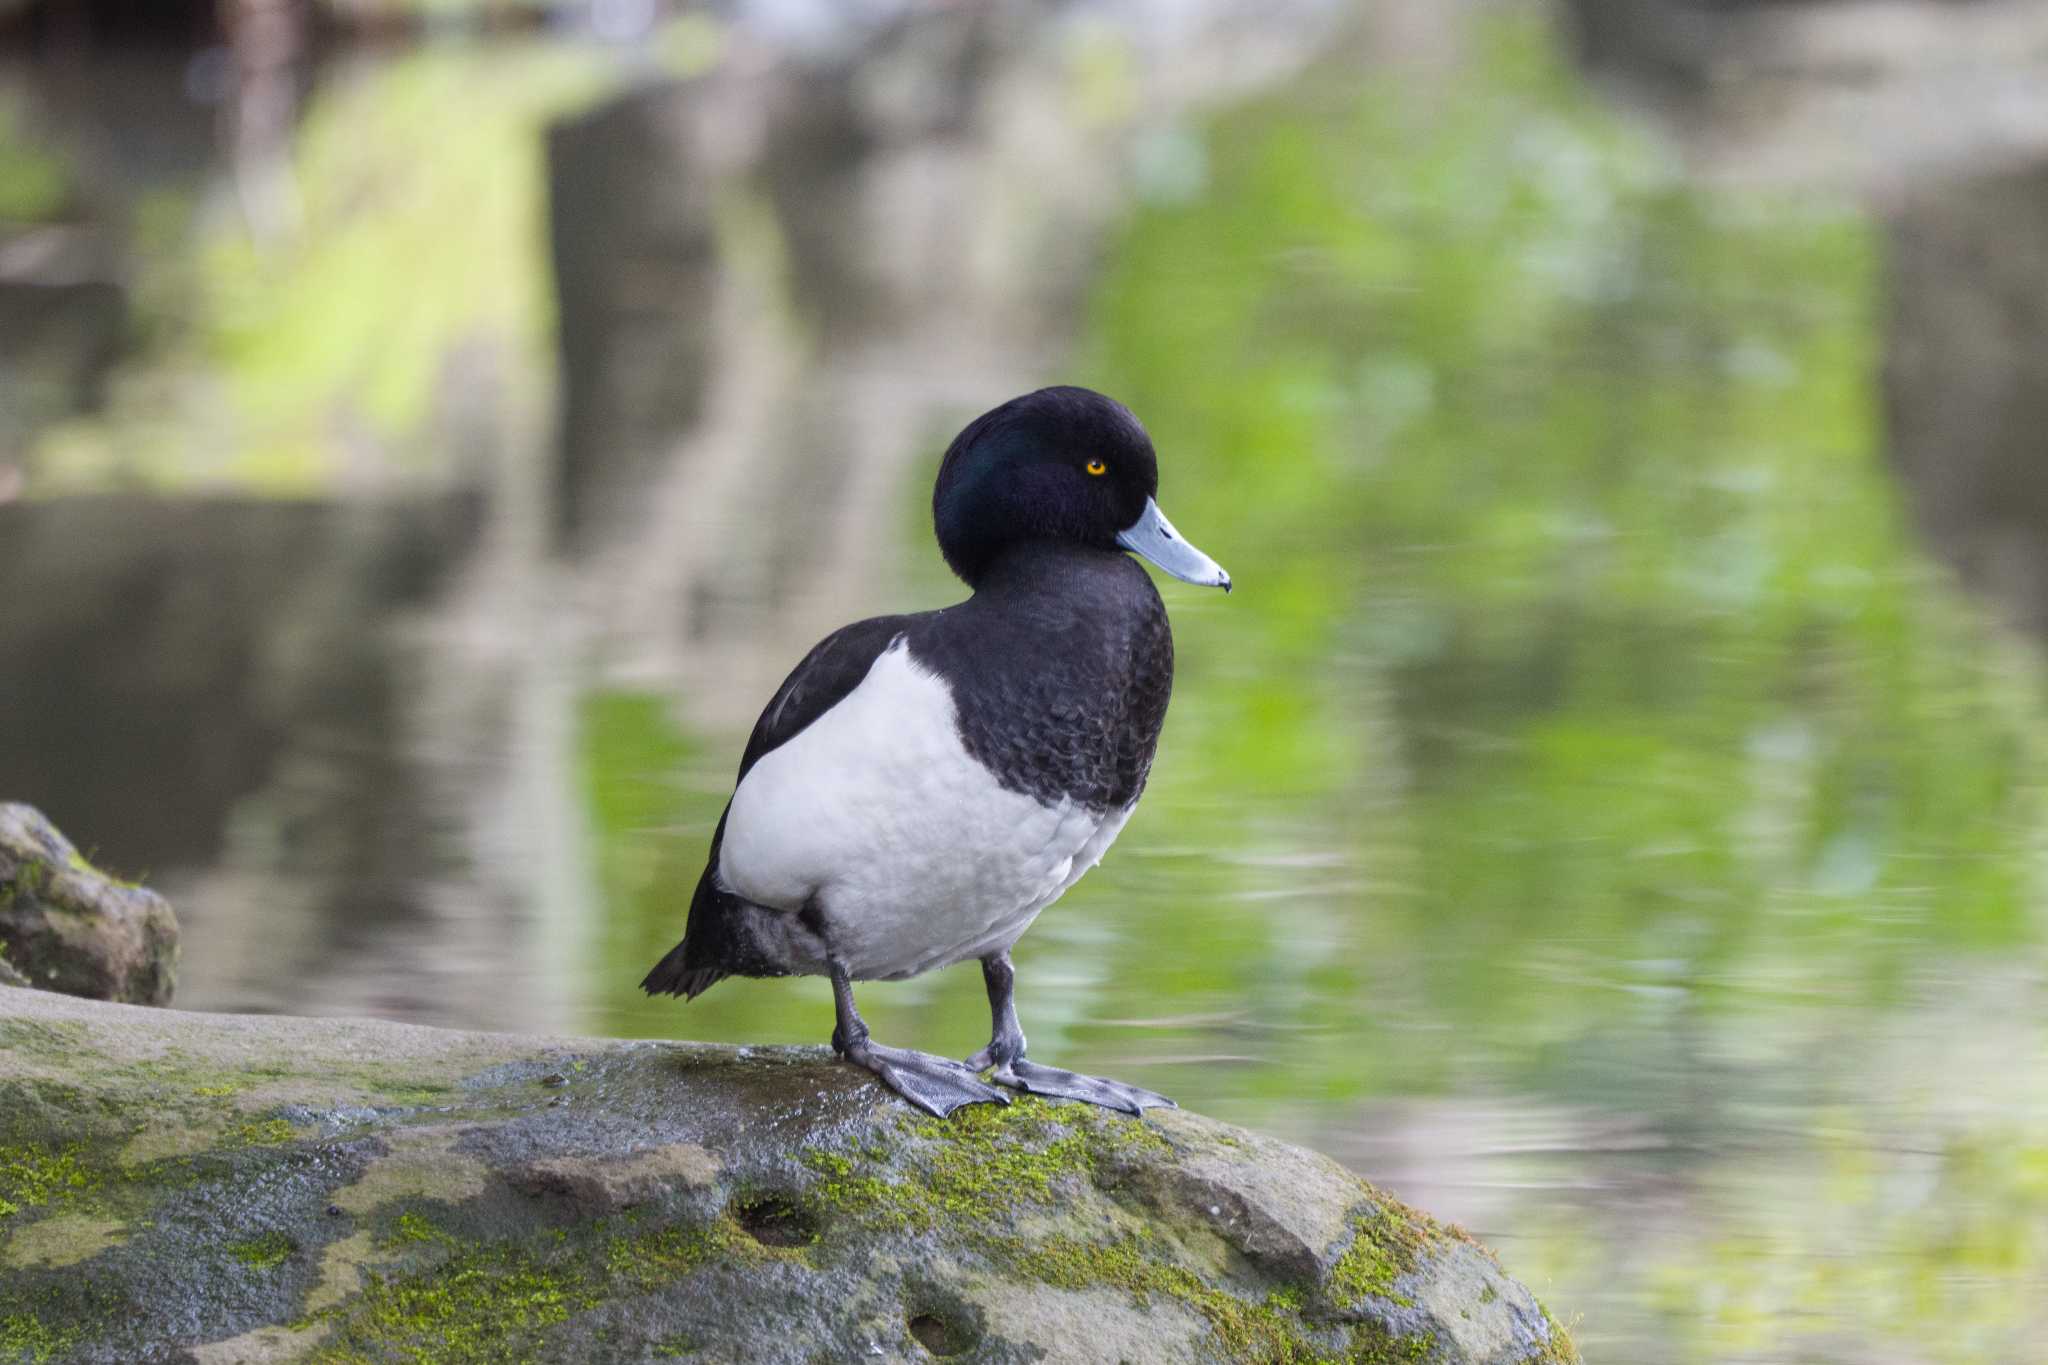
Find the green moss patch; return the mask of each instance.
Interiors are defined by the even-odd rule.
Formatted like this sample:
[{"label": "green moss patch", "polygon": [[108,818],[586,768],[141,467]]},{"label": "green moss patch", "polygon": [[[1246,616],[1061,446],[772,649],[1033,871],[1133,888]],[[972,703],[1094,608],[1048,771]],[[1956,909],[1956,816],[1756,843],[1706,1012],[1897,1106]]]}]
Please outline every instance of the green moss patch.
[{"label": "green moss patch", "polygon": [[104,1322],[133,1316],[134,1306],[124,1295],[89,1276],[68,1268],[60,1271],[0,1273],[0,1361],[8,1365],[41,1365],[45,1361],[65,1359]]},{"label": "green moss patch", "polygon": [[546,1329],[601,1301],[595,1287],[580,1266],[555,1266],[521,1247],[483,1247],[462,1252],[431,1271],[388,1279],[372,1275],[364,1291],[352,1302],[328,1316],[336,1331],[311,1360],[335,1365],[371,1360],[433,1361],[440,1365],[482,1365],[532,1356]]},{"label": "green moss patch", "polygon": [[75,1055],[82,1050],[86,1041],[86,1030],[83,1024],[66,1020],[0,1019],[0,1051],[14,1052],[29,1058],[62,1060]]},{"label": "green moss patch", "polygon": [[1395,1333],[1379,1322],[1368,1322],[1353,1328],[1349,1350],[1344,1358],[1351,1365],[1422,1365],[1433,1358],[1436,1342],[1434,1334],[1406,1336]]},{"label": "green moss patch", "polygon": [[217,1147],[222,1150],[258,1146],[275,1146],[293,1142],[299,1134],[293,1124],[280,1118],[245,1122],[231,1127],[219,1139]]},{"label": "green moss patch", "polygon": [[[820,1177],[809,1192],[832,1208],[868,1218],[926,1227],[942,1220],[971,1222],[1007,1213],[1022,1205],[1052,1203],[1063,1181],[1094,1179],[1117,1160],[1142,1150],[1169,1152],[1167,1140],[1151,1127],[1079,1104],[1053,1104],[1026,1095],[1010,1106],[976,1105],[945,1119],[907,1121],[900,1130],[909,1140],[901,1151],[811,1151],[804,1163]],[[867,1167],[886,1164],[905,1175],[892,1181],[867,1173]]]},{"label": "green moss patch", "polygon": [[463,1245],[458,1237],[413,1214],[401,1215],[396,1224],[401,1240],[429,1256],[447,1252],[434,1264],[396,1274],[370,1274],[361,1292],[309,1320],[330,1325],[332,1333],[311,1360],[327,1365],[373,1361],[412,1361],[449,1365],[534,1358],[550,1329],[608,1301],[663,1289],[707,1265],[805,1260],[804,1251],[761,1244],[728,1212],[703,1224],[643,1223],[628,1217],[581,1236],[564,1231],[536,1239]]},{"label": "green moss patch", "polygon": [[1205,1319],[1226,1359],[1282,1365],[1327,1361],[1392,1362],[1429,1360],[1435,1341],[1328,1316],[1374,1296],[1406,1305],[1392,1286],[1442,1230],[1419,1215],[1410,1223],[1391,1204],[1378,1204],[1358,1222],[1352,1245],[1338,1263],[1326,1297],[1312,1284],[1282,1284],[1256,1296],[1235,1293],[1185,1265],[1185,1249],[1157,1231],[1131,1230],[1103,1241],[1061,1235],[1045,1241],[1016,1233],[1012,1215],[1027,1207],[1052,1208],[1083,1193],[1078,1185],[1114,1191],[1119,1163],[1174,1151],[1158,1128],[1092,1108],[1025,1098],[1006,1108],[975,1106],[944,1120],[909,1120],[899,1125],[902,1147],[814,1150],[803,1159],[816,1178],[805,1193],[828,1208],[861,1222],[961,1230],[981,1254],[1005,1272],[1065,1290],[1114,1289],[1140,1304],[1171,1300]]},{"label": "green moss patch", "polygon": [[53,1328],[39,1316],[25,1313],[0,1316],[0,1359],[9,1362],[26,1361],[39,1365],[68,1349],[79,1338],[79,1328],[74,1325]]},{"label": "green moss patch", "polygon": [[917,1120],[908,1129],[928,1145],[924,1163],[932,1198],[948,1214],[974,1213],[1023,1200],[1045,1201],[1053,1197],[1056,1183],[1069,1177],[1092,1177],[1105,1162],[1139,1149],[1165,1153],[1171,1147],[1157,1131],[1143,1123],[1079,1104],[1053,1104],[1027,1096],[1006,1107],[975,1105],[945,1120]]},{"label": "green moss patch", "polygon": [[1166,1259],[1170,1250],[1155,1239],[1133,1237],[1108,1244],[1059,1239],[1018,1251],[1013,1262],[1018,1272],[1059,1288],[1075,1291],[1107,1286],[1121,1291],[1140,1304],[1167,1298],[1192,1308],[1206,1320],[1229,1359],[1266,1365],[1313,1365],[1345,1359],[1315,1342],[1300,1311],[1307,1297],[1297,1288],[1283,1287],[1255,1304],[1209,1284],[1189,1270]]},{"label": "green moss patch", "polygon": [[[1255,1255],[1217,1233],[1206,1195],[1194,1206],[1183,1185],[1227,1189],[1242,1175],[1248,1210],[1275,1191],[1256,1154],[1229,1161],[1200,1119],[1152,1122],[1031,1098],[938,1121],[914,1117],[884,1097],[842,1094],[837,1075],[792,1064],[706,1071],[708,1098],[674,1094],[678,1070],[669,1051],[639,1047],[587,1064],[596,1086],[568,1085],[560,1108],[532,1090],[537,1076],[577,1073],[560,1055],[495,1067],[421,1121],[344,1101],[296,1101],[304,1076],[273,1086],[252,1066],[94,1064],[89,1049],[69,1079],[0,1082],[0,1193],[15,1209],[0,1225],[16,1274],[0,1275],[1,1364],[132,1353],[176,1310],[214,1342],[283,1331],[294,1349],[326,1362],[537,1360],[596,1352],[640,1360],[661,1348],[726,1354],[751,1328],[729,1296],[759,1293],[770,1320],[880,1333],[883,1346],[977,1356],[987,1334],[1032,1331],[1019,1306],[1037,1303],[1142,1322],[1152,1312],[1215,1358],[1277,1363],[1431,1361],[1447,1351],[1422,1309],[1391,1310],[1395,1291],[1432,1274],[1438,1241],[1456,1235],[1341,1177],[1272,1204],[1281,1232],[1298,1222],[1334,1278],[1297,1256]],[[120,1162],[143,1134],[186,1131],[204,1148]],[[789,1126],[763,1131],[761,1113],[783,1115]],[[234,1086],[238,1099],[197,1091]]]},{"label": "green moss patch", "polygon": [[715,1256],[737,1248],[729,1227],[721,1223],[705,1227],[665,1227],[644,1235],[615,1237],[607,1243],[605,1252],[606,1270],[615,1283],[636,1291],[650,1291],[685,1277]]},{"label": "green moss patch", "polygon": [[284,1233],[272,1230],[253,1238],[228,1244],[227,1250],[229,1255],[244,1266],[257,1270],[267,1270],[283,1264],[298,1250],[296,1242]]},{"label": "green moss patch", "polygon": [[1549,1341],[1543,1352],[1536,1359],[1535,1365],[1579,1365],[1580,1357],[1567,1329],[1556,1320],[1547,1308],[1537,1305],[1549,1330]]},{"label": "green moss patch", "polygon": [[1437,1224],[1411,1209],[1399,1215],[1384,1205],[1376,1205],[1370,1213],[1356,1221],[1354,1241],[1332,1269],[1329,1278],[1331,1297],[1338,1307],[1353,1307],[1374,1296],[1406,1307],[1413,1301],[1394,1291],[1397,1278],[1416,1269],[1422,1251],[1448,1234]]},{"label": "green moss patch", "polygon": [[451,1236],[426,1217],[413,1212],[401,1212],[377,1242],[382,1247],[447,1243],[452,1241]]},{"label": "green moss patch", "polygon": [[80,1159],[80,1149],[75,1145],[59,1149],[37,1146],[13,1146],[0,1148],[0,1219],[47,1203],[72,1199],[96,1187],[100,1177]]}]

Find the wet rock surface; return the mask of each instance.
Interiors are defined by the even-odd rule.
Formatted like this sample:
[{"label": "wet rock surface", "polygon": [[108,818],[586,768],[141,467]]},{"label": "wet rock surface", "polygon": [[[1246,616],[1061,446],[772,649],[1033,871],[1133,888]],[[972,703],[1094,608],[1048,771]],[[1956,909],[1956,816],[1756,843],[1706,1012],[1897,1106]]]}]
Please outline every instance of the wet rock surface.
[{"label": "wet rock surface", "polygon": [[0,957],[12,968],[0,984],[24,984],[96,999],[155,1005],[169,1004],[175,986],[178,955],[178,924],[170,905],[154,892],[121,882],[98,870],[34,808],[18,804],[0,804]]},{"label": "wet rock surface", "polygon": [[1515,1362],[1577,1359],[1564,1335],[1482,1247],[1311,1153],[1181,1111],[1131,1118],[1030,1099],[930,1121],[819,1050],[558,1039],[447,1032],[376,1022],[153,1012],[0,987],[0,1361],[810,1360]]}]

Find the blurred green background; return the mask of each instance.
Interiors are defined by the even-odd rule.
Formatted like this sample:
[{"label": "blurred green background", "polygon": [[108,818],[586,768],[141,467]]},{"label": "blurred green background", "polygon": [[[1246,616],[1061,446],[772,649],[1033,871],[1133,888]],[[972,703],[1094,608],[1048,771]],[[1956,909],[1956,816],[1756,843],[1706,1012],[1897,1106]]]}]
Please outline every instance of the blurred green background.
[{"label": "blurred green background", "polygon": [[[1147,420],[1162,456],[1162,505],[1239,583],[1228,600],[1168,583],[1180,676],[1149,798],[1110,856],[1019,945],[1020,1007],[1037,1056],[1154,1085],[1188,1106],[1305,1140],[1484,1237],[1572,1328],[1589,1361],[2023,1362],[2048,1338],[2048,929],[2044,908],[2043,584],[2048,584],[2048,146],[2024,5],[1357,3],[810,7],[237,4],[157,11],[12,0],[0,14],[0,796],[35,802],[102,860],[166,889],[187,925],[184,1006],[381,1015],[471,1026],[817,1044],[830,1028],[820,982],[730,982],[690,1006],[641,998],[637,979],[673,942],[755,709],[812,639],[847,618],[955,599],[929,537],[927,495],[942,445],[977,410],[1055,379],[1108,390]],[[965,969],[862,993],[879,1037],[964,1056],[987,1032],[979,974]]]}]

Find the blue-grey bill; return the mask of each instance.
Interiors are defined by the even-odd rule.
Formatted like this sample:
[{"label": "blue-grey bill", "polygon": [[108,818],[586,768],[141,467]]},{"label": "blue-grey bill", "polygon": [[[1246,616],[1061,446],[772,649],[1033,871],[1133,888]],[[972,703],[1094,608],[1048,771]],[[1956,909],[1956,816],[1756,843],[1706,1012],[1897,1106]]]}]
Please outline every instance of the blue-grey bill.
[{"label": "blue-grey bill", "polygon": [[1154,500],[1148,498],[1144,511],[1135,523],[1117,536],[1120,546],[1149,561],[1165,572],[1190,583],[1231,590],[1231,579],[1227,572],[1210,557],[1187,542],[1166,518]]}]

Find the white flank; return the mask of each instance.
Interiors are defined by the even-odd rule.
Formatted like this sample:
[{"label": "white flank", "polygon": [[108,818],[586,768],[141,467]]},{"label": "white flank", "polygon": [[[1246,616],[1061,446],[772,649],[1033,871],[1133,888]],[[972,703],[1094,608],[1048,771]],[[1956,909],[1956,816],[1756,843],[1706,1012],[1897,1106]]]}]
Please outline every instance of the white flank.
[{"label": "white flank", "polygon": [[792,912],[785,946],[797,964],[823,970],[793,914],[816,895],[832,934],[832,946],[856,979],[904,977],[1008,947],[1034,918],[1101,858],[1129,816],[1129,809],[1099,815],[1065,800],[1053,807],[1003,787],[963,748],[948,685],[915,662],[900,639],[881,655],[858,687],[806,730],[757,762],[734,795],[723,841],[720,874],[728,889],[759,905]]}]

